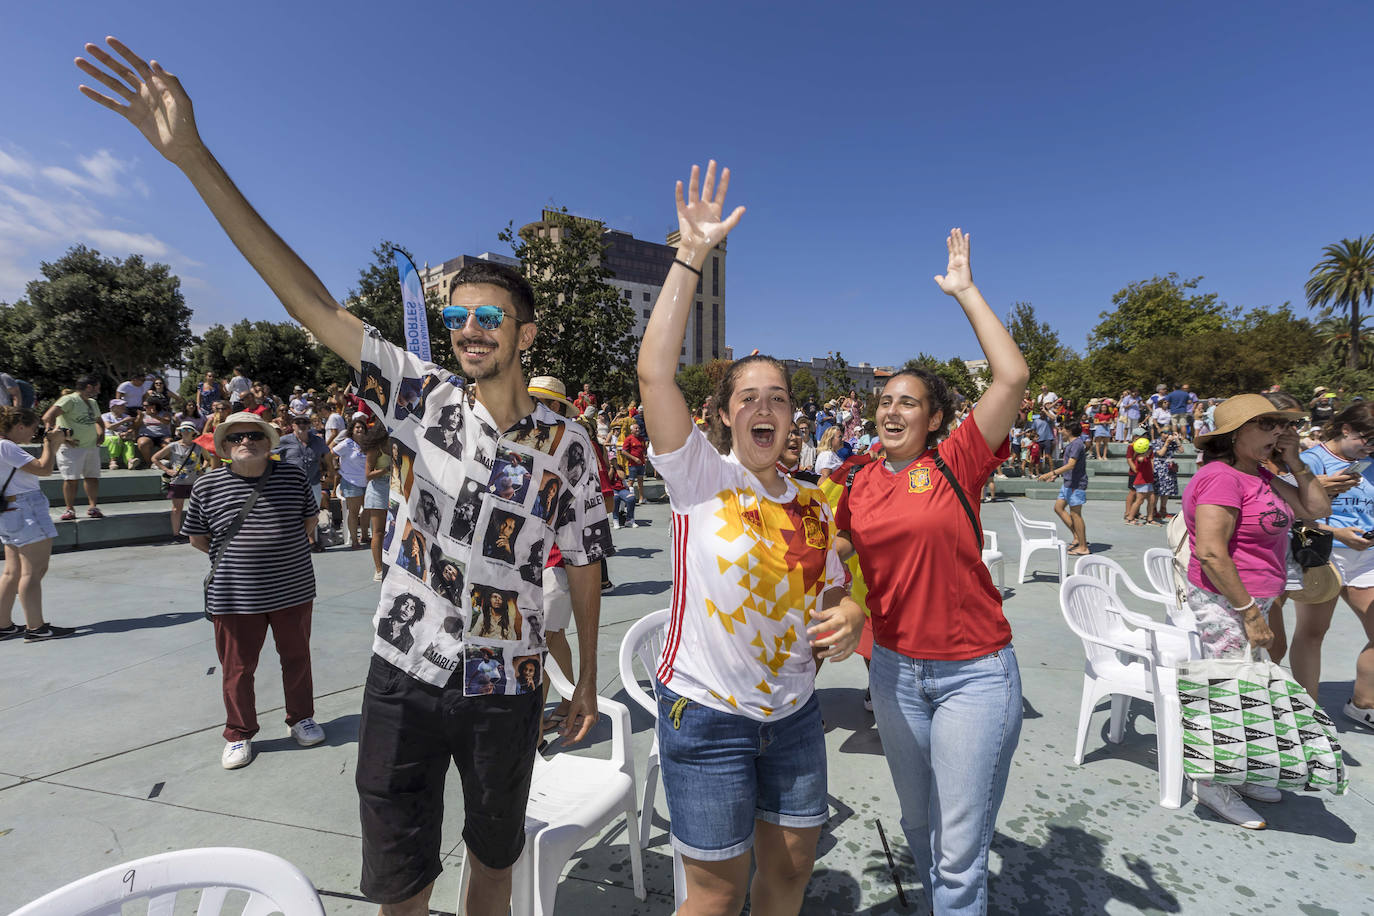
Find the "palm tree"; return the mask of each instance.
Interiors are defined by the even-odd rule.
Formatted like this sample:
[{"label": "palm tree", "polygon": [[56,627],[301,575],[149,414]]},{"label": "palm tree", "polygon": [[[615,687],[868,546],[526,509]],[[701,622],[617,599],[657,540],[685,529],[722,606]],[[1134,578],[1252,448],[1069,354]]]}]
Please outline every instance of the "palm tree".
[{"label": "palm tree", "polygon": [[[1319,341],[1328,348],[1328,353],[1342,363],[1348,359],[1351,329],[1344,317],[1333,315],[1318,320],[1315,329]],[[1374,315],[1361,315],[1360,320],[1361,329],[1359,334],[1360,358],[1365,365],[1360,368],[1369,368],[1371,350],[1374,351]]]},{"label": "palm tree", "polygon": [[1347,353],[1347,367],[1353,369],[1358,368],[1360,363],[1361,324],[1360,309],[1361,300],[1367,308],[1374,300],[1374,235],[1355,239],[1343,239],[1340,243],[1328,245],[1323,249],[1324,257],[1315,265],[1305,286],[1305,291],[1309,307],[1326,309],[1330,312],[1348,312],[1349,346]]}]

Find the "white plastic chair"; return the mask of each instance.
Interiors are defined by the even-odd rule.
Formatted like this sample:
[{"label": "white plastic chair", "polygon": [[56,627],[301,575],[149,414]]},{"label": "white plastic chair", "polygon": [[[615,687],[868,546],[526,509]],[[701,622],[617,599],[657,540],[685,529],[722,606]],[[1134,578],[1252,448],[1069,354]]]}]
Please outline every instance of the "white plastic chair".
[{"label": "white plastic chair", "polygon": [[1175,660],[1159,647],[1162,642],[1189,645],[1189,633],[1126,610],[1112,590],[1099,579],[1083,575],[1068,576],[1060,590],[1061,610],[1068,626],[1083,642],[1085,653],[1084,681],[1073,760],[1076,766],[1082,764],[1090,722],[1097,703],[1104,697],[1111,696],[1111,716],[1107,740],[1120,743],[1131,697],[1153,703],[1154,708],[1161,807],[1178,808],[1182,804],[1183,748],[1180,704],[1177,692]]},{"label": "white plastic chair", "polygon": [[[671,609],[663,609],[646,614],[628,629],[621,643],[619,654],[619,672],[622,685],[630,699],[656,719],[657,705],[655,696],[641,685],[634,663],[637,659],[652,682],[665,639]],[[647,848],[656,793],[659,767],[657,737],[655,733],[648,759],[640,805],[639,841],[641,848]]]},{"label": "white plastic chair", "polygon": [[[525,819],[526,843],[512,875],[512,916],[550,916],[554,913],[558,881],[568,860],[605,826],[623,816],[625,820],[635,896],[642,901],[646,899],[641,848],[638,842],[629,710],[614,699],[597,696],[598,711],[611,720],[610,759],[559,753],[549,760],[536,753]],[[551,656],[546,657],[545,672],[557,694],[571,699],[573,687]],[[471,867],[465,847],[459,885],[459,913],[462,909]]]},{"label": "white plastic chair", "polygon": [[991,572],[996,566],[998,588],[1003,591],[1005,587],[1004,562],[1004,554],[999,550],[996,532],[983,528],[984,547],[982,551],[982,562]]},{"label": "white plastic chair", "polygon": [[1143,560],[1146,576],[1152,587],[1158,592],[1171,596],[1172,604],[1168,613],[1169,621],[1176,626],[1190,630],[1196,630],[1196,620],[1186,601],[1186,584],[1181,583],[1175,573],[1175,559],[1172,551],[1166,548],[1150,548],[1145,552]]},{"label": "white plastic chair", "polygon": [[[624,636],[619,652],[619,668],[622,685],[629,697],[657,720],[657,701],[655,695],[641,685],[634,663],[638,660],[652,682],[655,674],[669,622],[670,609],[662,609],[648,614],[636,622]],[[639,840],[642,847],[647,849],[659,771],[658,742],[656,734],[649,755],[640,810]],[[680,856],[674,848],[674,880],[675,906],[680,908],[685,901],[685,876]]]},{"label": "white plastic chair", "polygon": [[278,856],[252,849],[229,847],[207,847],[165,852],[113,866],[70,883],[15,911],[11,916],[121,916],[127,904],[147,899],[148,916],[170,916],[175,910],[178,891],[201,891],[196,916],[213,916],[222,912],[227,895],[234,891],[248,892],[249,899],[242,911],[243,916],[266,916],[277,913],[293,916],[326,916],[313,883],[294,865]]},{"label": "white plastic chair", "polygon": [[[1120,599],[1119,586],[1124,585],[1127,591],[1139,598],[1161,605],[1169,623],[1187,636],[1183,642],[1176,641],[1174,634],[1164,633],[1159,634],[1159,646],[1167,663],[1176,664],[1184,660],[1201,657],[1200,636],[1191,624],[1191,615],[1186,625],[1179,622],[1179,612],[1176,598],[1172,595],[1144,589],[1135,583],[1120,564],[1106,556],[1092,555],[1078,558],[1074,567],[1074,575],[1087,575],[1104,583]],[[1154,623],[1154,618],[1125,609],[1123,604],[1122,614],[1136,626],[1142,626],[1137,617]]]},{"label": "white plastic chair", "polygon": [[1067,574],[1067,543],[1058,536],[1055,523],[1028,520],[1020,513],[1014,504],[1010,504],[1011,509],[1020,544],[1018,583],[1024,583],[1029,558],[1035,551],[1047,549],[1057,551],[1059,558],[1059,577],[1062,584]]}]

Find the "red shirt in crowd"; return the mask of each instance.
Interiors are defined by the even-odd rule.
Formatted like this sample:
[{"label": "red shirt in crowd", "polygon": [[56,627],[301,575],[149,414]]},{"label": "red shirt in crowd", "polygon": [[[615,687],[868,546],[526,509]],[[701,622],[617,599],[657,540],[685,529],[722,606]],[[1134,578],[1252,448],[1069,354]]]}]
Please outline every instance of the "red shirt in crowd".
[{"label": "red shirt in crowd", "polygon": [[[982,560],[978,537],[951,484],[935,466],[933,452],[928,450],[900,473],[892,473],[883,461],[874,461],[858,472],[849,491],[841,496],[835,520],[855,546],[866,583],[875,643],[913,659],[968,660],[998,652],[1011,642],[1011,629],[1002,611],[1002,598]],[[960,484],[977,518],[980,491],[993,471],[1010,455],[1006,441],[994,452],[989,450],[972,414],[939,447],[940,456]]]},{"label": "red shirt in crowd", "polygon": [[624,437],[621,448],[627,459],[630,466],[636,466],[644,464],[645,458],[645,443],[631,431]]}]

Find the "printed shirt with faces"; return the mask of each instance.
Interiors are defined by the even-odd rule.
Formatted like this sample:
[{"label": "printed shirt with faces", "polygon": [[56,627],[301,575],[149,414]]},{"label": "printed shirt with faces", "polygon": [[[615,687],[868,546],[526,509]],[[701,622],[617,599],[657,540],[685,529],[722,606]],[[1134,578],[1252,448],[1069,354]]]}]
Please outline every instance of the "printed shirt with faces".
[{"label": "printed shirt with faces", "polygon": [[656,674],[659,680],[684,697],[708,707],[762,721],[786,717],[806,702],[813,692],[816,668],[806,630],[827,588],[845,586],[846,571],[834,547],[835,526],[829,504],[819,488],[786,478],[787,490],[778,498],[767,493],[755,475],[731,457],[722,456],[695,427],[682,447],[668,454],[650,453],[656,470],[663,475],[672,508],[673,591],[670,624]]},{"label": "printed shirt with faces", "polygon": [[528,693],[541,679],[518,676],[532,662],[541,670],[545,644],[542,577],[550,547],[556,543],[568,564],[591,564],[612,553],[610,529],[599,486],[595,453],[584,429],[541,405],[504,432],[498,431],[488,410],[450,372],[392,345],[368,325],[363,343],[360,393],[390,430],[392,462],[384,557],[392,567],[385,580],[375,621],[374,653],[418,679],[442,687],[459,677],[467,695]]}]

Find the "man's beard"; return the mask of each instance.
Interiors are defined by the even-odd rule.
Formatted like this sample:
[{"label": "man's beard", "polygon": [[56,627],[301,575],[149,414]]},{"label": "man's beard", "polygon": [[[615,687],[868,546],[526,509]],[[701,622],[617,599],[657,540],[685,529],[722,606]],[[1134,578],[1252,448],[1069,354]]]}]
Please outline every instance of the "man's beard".
[{"label": "man's beard", "polygon": [[[494,358],[490,368],[472,373],[465,372],[471,381],[478,382],[496,378],[509,370],[518,360],[518,349],[512,347],[510,355],[504,355],[498,347],[494,352]],[[462,365],[462,358],[459,354],[460,369]]]}]

